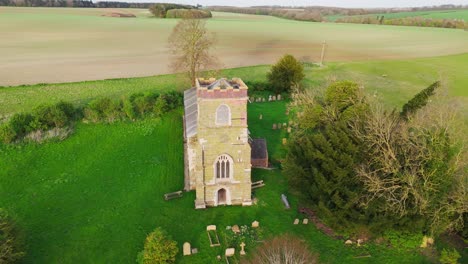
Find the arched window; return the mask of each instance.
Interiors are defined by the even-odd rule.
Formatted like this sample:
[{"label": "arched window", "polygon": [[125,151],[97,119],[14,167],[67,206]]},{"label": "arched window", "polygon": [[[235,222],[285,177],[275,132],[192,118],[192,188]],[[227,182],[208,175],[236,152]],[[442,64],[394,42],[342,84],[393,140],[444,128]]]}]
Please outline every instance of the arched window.
[{"label": "arched window", "polygon": [[216,124],[219,125],[230,125],[231,116],[230,109],[227,105],[223,104],[218,107],[216,111]]},{"label": "arched window", "polygon": [[215,167],[215,174],[217,179],[229,179],[232,175],[233,171],[232,170],[233,161],[231,157],[227,155],[221,155],[216,159],[214,169]]}]

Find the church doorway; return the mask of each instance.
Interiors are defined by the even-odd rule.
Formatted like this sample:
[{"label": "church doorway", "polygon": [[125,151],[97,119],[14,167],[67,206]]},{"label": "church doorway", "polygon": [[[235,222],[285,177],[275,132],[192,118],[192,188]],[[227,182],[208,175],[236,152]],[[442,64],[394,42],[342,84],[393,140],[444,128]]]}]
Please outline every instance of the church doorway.
[{"label": "church doorway", "polygon": [[218,205],[225,205],[226,203],[226,190],[224,189],[220,189],[218,192]]}]

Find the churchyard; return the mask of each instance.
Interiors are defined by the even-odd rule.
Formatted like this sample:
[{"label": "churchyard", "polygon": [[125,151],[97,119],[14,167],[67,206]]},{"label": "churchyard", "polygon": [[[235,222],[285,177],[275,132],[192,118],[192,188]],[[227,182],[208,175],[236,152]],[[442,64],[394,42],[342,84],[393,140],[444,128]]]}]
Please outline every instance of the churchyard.
[{"label": "churchyard", "polygon": [[[26,246],[25,263],[132,263],[143,246],[145,236],[157,227],[165,229],[178,244],[177,263],[225,263],[227,254],[229,263],[237,263],[244,258],[249,258],[256,247],[268,238],[284,234],[292,234],[305,241],[323,263],[430,263],[417,245],[411,248],[351,240],[348,234],[336,235],[309,210],[299,194],[291,191],[281,169],[281,162],[286,154],[285,145],[295,126],[291,121],[287,106],[289,99],[283,95],[280,101],[272,92],[258,91],[249,95],[252,99],[248,106],[248,126],[252,136],[266,138],[271,169],[252,169],[252,180],[258,187],[253,190],[254,203],[251,207],[223,206],[201,210],[194,210],[195,192],[179,192],[184,186],[184,173],[182,109],[177,109],[161,117],[148,117],[140,120],[98,124],[77,122],[71,135],[63,141],[55,140],[41,144],[27,143],[0,146],[0,205],[14,213],[19,226],[24,230]],[[369,33],[366,38],[378,41],[368,45],[376,48],[363,55],[360,44],[351,40],[334,54],[336,62],[330,62],[321,68],[306,63],[304,84],[310,89],[320,89],[335,80],[353,80],[363,86],[365,91],[384,102],[388,109],[399,107],[416,93],[440,77],[448,89],[444,92],[467,110],[468,60],[466,35],[442,29],[392,28],[361,25],[314,25],[318,30],[300,47],[293,48],[290,52],[297,52],[317,39],[317,35],[335,30],[334,34],[352,29],[348,34]],[[25,83],[73,81],[79,82],[0,87],[0,124],[14,113],[29,111],[44,103],[70,102],[77,106],[83,106],[93,99],[106,97],[116,99],[132,94],[187,89],[180,81],[181,75],[173,74],[147,77],[86,81],[82,80],[121,76],[110,69],[102,74],[88,75],[90,68],[70,76],[41,71],[24,79]],[[238,28],[248,21],[253,25],[246,36],[256,47],[241,47],[256,63],[269,63],[285,50],[275,40],[256,38],[258,32],[278,27],[284,32],[293,24],[296,28],[289,37],[297,36],[309,26],[296,21],[284,21],[276,18],[220,14],[209,25],[210,30]],[[120,19],[97,17],[98,10],[73,10],[72,18],[85,23],[80,25],[80,34],[86,31],[88,26],[99,20],[106,29],[123,27]],[[264,81],[270,65],[223,69],[220,76],[241,78],[245,81]],[[129,34],[140,40],[155,26],[140,12],[133,24],[126,24],[124,35]],[[39,19],[45,14],[55,13],[46,22],[60,30],[60,21],[70,22],[70,17],[56,15],[61,9],[38,9],[20,27]],[[162,64],[153,68],[144,63],[132,69],[128,76],[138,76],[164,72]],[[409,49],[385,42],[386,34],[397,34],[399,39],[408,40]],[[20,78],[6,73],[0,85],[15,85]],[[129,58],[117,58],[122,64],[131,65],[141,56],[138,51]],[[10,70],[21,66],[21,58],[7,57]],[[252,65],[250,60],[245,64],[232,60],[238,53],[226,55],[230,66]],[[129,43],[120,43],[121,47],[109,53],[129,50]],[[14,13],[4,16],[15,19],[25,18]],[[227,43],[234,34],[220,44],[225,49],[229,49]],[[426,43],[434,38],[432,34],[440,34],[435,43]],[[99,63],[114,64],[103,56]],[[147,60],[165,58],[160,53]],[[63,56],[50,59],[60,64]],[[288,209],[281,195],[287,196]],[[425,58],[430,55],[454,55]],[[133,32],[136,25],[143,31]],[[165,39],[166,29],[160,29]],[[151,45],[160,43],[152,39]],[[468,253],[462,252],[464,261]],[[163,21],[169,25],[175,21]]]}]

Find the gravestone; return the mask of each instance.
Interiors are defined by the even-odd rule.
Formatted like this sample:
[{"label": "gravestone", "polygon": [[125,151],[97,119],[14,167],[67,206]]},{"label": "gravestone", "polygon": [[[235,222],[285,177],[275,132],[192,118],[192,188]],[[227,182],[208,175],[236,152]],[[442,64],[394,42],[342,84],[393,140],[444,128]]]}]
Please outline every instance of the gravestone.
[{"label": "gravestone", "polygon": [[198,253],[198,249],[196,248],[192,248],[191,253],[193,254],[197,254]]},{"label": "gravestone", "polygon": [[275,101],[276,100],[276,96],[272,96],[272,101]]},{"label": "gravestone", "polygon": [[226,257],[230,257],[235,255],[235,248],[227,248],[225,251],[225,253]]},{"label": "gravestone", "polygon": [[265,102],[266,101],[265,98],[262,98],[262,102]]},{"label": "gravestone", "polygon": [[278,94],[277,96],[277,100],[281,100],[281,94]]},{"label": "gravestone", "polygon": [[235,233],[240,233],[240,229],[238,225],[234,225],[233,227],[232,225],[232,231]]},{"label": "gravestone", "polygon": [[244,249],[244,248],[246,244],[243,242],[240,244],[241,249],[240,254],[241,255],[245,255],[246,253]]},{"label": "gravestone", "polygon": [[258,221],[254,221],[253,223],[252,221],[252,228],[258,228],[259,226],[259,222]]},{"label": "gravestone", "polygon": [[282,124],[280,123],[279,122],[277,126],[279,130],[280,129],[281,129]]},{"label": "gravestone", "polygon": [[296,225],[300,224],[299,223],[299,219],[295,218],[297,219],[295,219],[293,224]]},{"label": "gravestone", "polygon": [[207,231],[216,231],[216,225],[208,225],[207,227]]},{"label": "gravestone", "polygon": [[288,127],[287,130],[288,133],[291,133],[291,127]]},{"label": "gravestone", "polygon": [[345,245],[351,245],[354,243],[350,240],[346,240],[345,243]]},{"label": "gravestone", "polygon": [[268,101],[272,101],[272,96],[270,95],[269,94]]},{"label": "gravestone", "polygon": [[283,138],[282,140],[282,144],[285,145],[287,144],[287,138]]},{"label": "gravestone", "polygon": [[287,196],[283,194],[281,194],[281,198],[286,208],[286,209],[290,209],[290,207],[289,203],[287,199]]},{"label": "gravestone", "polygon": [[303,220],[303,224],[306,225],[308,224],[308,219],[306,218],[304,219]]},{"label": "gravestone", "polygon": [[183,254],[184,256],[191,255],[191,247],[190,243],[186,242],[183,245]]},{"label": "gravestone", "polygon": [[259,119],[262,120],[263,116],[264,115],[260,114]]},{"label": "gravestone", "polygon": [[286,128],[287,124],[288,123],[284,123],[282,124],[283,128]]},{"label": "gravestone", "polygon": [[273,124],[272,129],[275,130],[277,129],[277,124]]}]

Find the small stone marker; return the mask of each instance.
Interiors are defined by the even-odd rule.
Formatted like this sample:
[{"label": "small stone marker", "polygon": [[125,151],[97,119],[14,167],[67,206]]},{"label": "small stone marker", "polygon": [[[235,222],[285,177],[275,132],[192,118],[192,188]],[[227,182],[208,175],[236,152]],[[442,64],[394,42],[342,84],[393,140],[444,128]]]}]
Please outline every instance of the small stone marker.
[{"label": "small stone marker", "polygon": [[293,224],[296,225],[300,224],[299,223],[299,219],[295,218],[297,219],[295,219]]},{"label": "small stone marker", "polygon": [[357,245],[358,247],[362,245],[360,244],[364,241],[362,239],[358,239],[357,241]]},{"label": "small stone marker", "polygon": [[272,101],[275,101],[276,100],[276,96],[272,96]]},{"label": "small stone marker", "polygon": [[283,128],[286,128],[287,124],[288,123],[284,123],[282,124]]},{"label": "small stone marker", "polygon": [[282,140],[282,144],[285,145],[287,144],[287,138],[283,138]]},{"label": "small stone marker", "polygon": [[198,249],[196,248],[192,248],[191,253],[193,254],[197,254],[198,253]]},{"label": "small stone marker", "polygon": [[272,101],[272,96],[270,95],[269,94],[268,101]]},{"label": "small stone marker", "polygon": [[278,94],[277,96],[277,100],[281,100],[281,94]]},{"label": "small stone marker", "polygon": [[184,256],[191,255],[191,247],[190,243],[186,242],[183,245],[183,254]]},{"label": "small stone marker", "polygon": [[240,244],[241,249],[240,254],[241,255],[245,255],[246,253],[244,249],[244,248],[246,244],[243,242]]},{"label": "small stone marker", "polygon": [[262,120],[263,116],[264,115],[260,114],[259,119]]},{"label": "small stone marker", "polygon": [[207,227],[207,231],[216,231],[216,225],[210,225],[208,226]]},{"label": "small stone marker", "polygon": [[306,218],[304,219],[303,220],[303,224],[306,225],[308,224],[308,219]]},{"label": "small stone marker", "polygon": [[219,255],[217,255],[217,260],[220,261],[221,260],[221,256]]},{"label": "small stone marker", "polygon": [[278,125],[278,129],[281,129],[282,124],[280,123],[278,123],[277,127]]},{"label": "small stone marker", "polygon": [[350,240],[346,240],[345,243],[345,245],[351,245],[354,243]]},{"label": "small stone marker", "polygon": [[272,129],[275,130],[277,129],[277,124],[273,124]]},{"label": "small stone marker", "polygon": [[232,231],[235,233],[240,233],[240,229],[238,225],[234,225],[233,227],[232,225]]},{"label": "small stone marker", "polygon": [[235,255],[235,248],[227,248],[225,252],[226,257],[230,257]]},{"label": "small stone marker", "polygon": [[252,228],[258,228],[259,226],[259,222],[258,221],[254,221],[253,223],[252,221]]},{"label": "small stone marker", "polygon": [[291,133],[291,127],[288,127],[287,130],[288,133]]},{"label": "small stone marker", "polygon": [[266,101],[265,98],[262,98],[262,102],[265,102]]}]

